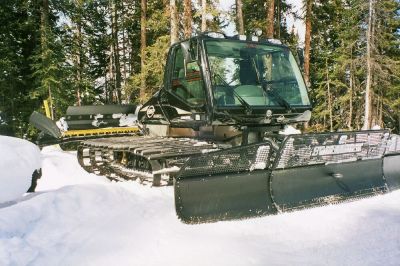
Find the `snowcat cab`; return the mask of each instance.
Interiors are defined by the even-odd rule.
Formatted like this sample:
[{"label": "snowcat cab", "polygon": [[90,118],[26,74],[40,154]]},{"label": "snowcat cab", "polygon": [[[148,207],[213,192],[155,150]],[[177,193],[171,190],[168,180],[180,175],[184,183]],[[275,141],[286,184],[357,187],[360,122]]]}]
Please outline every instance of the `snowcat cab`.
[{"label": "snowcat cab", "polygon": [[260,141],[266,133],[277,133],[287,124],[294,124],[309,121],[311,107],[304,81],[295,59],[288,47],[271,42],[256,42],[241,40],[237,37],[229,38],[220,34],[214,37],[215,33],[201,35],[172,46],[169,53],[165,71],[164,86],[139,111],[139,121],[144,124],[149,134],[156,136],[193,137],[212,141],[229,142],[235,145],[243,143]]}]

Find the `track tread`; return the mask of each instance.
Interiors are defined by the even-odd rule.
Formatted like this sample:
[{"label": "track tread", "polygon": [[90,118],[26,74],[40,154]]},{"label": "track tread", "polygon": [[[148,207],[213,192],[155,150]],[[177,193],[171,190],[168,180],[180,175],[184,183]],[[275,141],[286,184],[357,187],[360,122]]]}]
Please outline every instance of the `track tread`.
[{"label": "track tread", "polygon": [[[92,173],[104,175],[112,180],[138,180],[142,183],[150,183],[157,185],[156,179],[160,179],[160,174],[153,174],[157,171],[173,167],[181,167],[187,159],[193,156],[202,154],[205,152],[216,150],[218,148],[213,144],[198,141],[193,139],[181,138],[177,138],[137,136],[130,136],[128,137],[102,138],[84,141],[80,145],[78,152],[78,161],[85,170]],[[169,173],[163,175],[163,184],[172,184],[171,179],[174,173]],[[135,168],[137,165],[142,166],[140,169]],[[91,162],[88,165],[87,161]]]}]

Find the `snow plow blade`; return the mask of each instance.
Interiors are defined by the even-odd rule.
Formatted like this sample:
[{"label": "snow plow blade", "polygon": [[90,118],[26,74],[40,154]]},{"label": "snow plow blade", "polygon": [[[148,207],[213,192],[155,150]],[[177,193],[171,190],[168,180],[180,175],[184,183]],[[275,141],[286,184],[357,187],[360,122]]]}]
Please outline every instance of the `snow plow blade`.
[{"label": "snow plow blade", "polygon": [[320,134],[288,135],[279,146],[269,141],[214,152],[191,158],[182,168],[174,183],[176,212],[181,220],[186,223],[197,223],[246,218],[273,214],[340,202],[384,193],[400,188],[400,136],[390,135],[388,131],[363,131],[361,132],[347,132]]},{"label": "snow plow blade", "polygon": [[49,118],[35,111],[31,114],[31,115],[29,119],[29,123],[46,134],[56,139],[62,138],[62,134],[60,130],[57,126],[55,122]]}]

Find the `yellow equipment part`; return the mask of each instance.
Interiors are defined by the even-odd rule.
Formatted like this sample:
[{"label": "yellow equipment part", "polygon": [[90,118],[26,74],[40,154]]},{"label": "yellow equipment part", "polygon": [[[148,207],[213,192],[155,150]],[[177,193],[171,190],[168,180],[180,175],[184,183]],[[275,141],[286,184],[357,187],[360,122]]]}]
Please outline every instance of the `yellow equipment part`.
[{"label": "yellow equipment part", "polygon": [[139,127],[123,127],[119,128],[101,128],[95,129],[75,130],[70,130],[63,132],[63,137],[70,137],[85,136],[102,135],[119,134],[134,133],[139,131]]},{"label": "yellow equipment part", "polygon": [[52,119],[49,105],[48,100],[43,100],[43,104],[45,111],[46,117],[50,118],[51,119]]}]

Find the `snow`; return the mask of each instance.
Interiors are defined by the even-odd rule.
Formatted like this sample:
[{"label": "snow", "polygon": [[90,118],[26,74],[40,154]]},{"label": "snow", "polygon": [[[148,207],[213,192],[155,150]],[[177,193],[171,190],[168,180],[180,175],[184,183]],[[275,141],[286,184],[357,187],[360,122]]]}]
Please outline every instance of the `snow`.
[{"label": "snow", "polygon": [[137,125],[137,115],[133,114],[127,114],[129,115],[123,114],[121,114],[119,122],[119,126],[123,127],[124,126],[133,126]]},{"label": "snow", "polygon": [[94,127],[98,127],[103,124],[107,124],[107,123],[103,121],[99,121],[98,119],[100,119],[104,117],[102,114],[98,114],[94,116],[93,119],[92,124]]},{"label": "snow", "polygon": [[58,145],[43,147],[42,154],[43,159],[42,168],[42,176],[37,185],[36,191],[45,191],[54,190],[65,186],[89,183],[95,184],[102,183],[109,183],[108,179],[104,177],[100,177],[93,174],[88,173],[77,163],[76,152],[64,152]]},{"label": "snow", "polygon": [[175,216],[173,187],[152,188],[133,182],[110,182],[105,178],[86,173],[78,164],[74,152],[65,152],[56,147],[50,147],[42,150],[43,164],[43,176],[39,181],[38,192],[26,195],[11,203],[0,205],[0,265],[272,265],[397,265],[400,260],[400,191],[344,204],[333,205],[277,215],[245,220],[195,225],[184,224]]},{"label": "snow", "polygon": [[25,140],[0,135],[0,203],[12,201],[22,196],[29,188],[31,184],[32,175],[35,170],[41,168],[41,156],[39,148],[35,145]]},{"label": "snow", "polygon": [[57,122],[56,120],[56,124],[58,128],[62,131],[68,131],[68,126],[69,128],[67,121],[66,123],[65,117],[61,117]]},{"label": "snow", "polygon": [[283,135],[300,134],[301,132],[301,131],[297,129],[290,125],[285,125],[284,130],[279,131],[279,134]]}]

